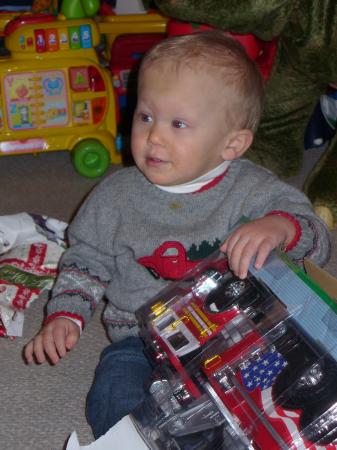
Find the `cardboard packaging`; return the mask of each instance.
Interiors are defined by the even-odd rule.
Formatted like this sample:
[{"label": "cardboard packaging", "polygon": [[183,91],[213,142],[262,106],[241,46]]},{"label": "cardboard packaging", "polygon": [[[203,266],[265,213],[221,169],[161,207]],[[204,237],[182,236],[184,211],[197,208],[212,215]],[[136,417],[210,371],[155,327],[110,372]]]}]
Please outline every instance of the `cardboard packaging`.
[{"label": "cardboard packaging", "polygon": [[226,256],[217,252],[187,273],[183,280],[170,284],[137,312],[147,352],[155,367],[154,373],[148,389],[149,397],[126,418],[121,421],[104,436],[89,446],[80,447],[76,435],[72,435],[67,450],[89,449],[106,450],[114,447],[121,435],[133,437],[133,444],[123,443],[123,448],[131,450],[148,448],[152,450],[223,449],[250,449],[273,450],[296,449],[337,450],[337,303],[337,280],[308,260],[305,265],[310,278],[281,253],[273,252],[262,269],[257,270],[251,265],[247,279],[241,280],[229,271]]}]

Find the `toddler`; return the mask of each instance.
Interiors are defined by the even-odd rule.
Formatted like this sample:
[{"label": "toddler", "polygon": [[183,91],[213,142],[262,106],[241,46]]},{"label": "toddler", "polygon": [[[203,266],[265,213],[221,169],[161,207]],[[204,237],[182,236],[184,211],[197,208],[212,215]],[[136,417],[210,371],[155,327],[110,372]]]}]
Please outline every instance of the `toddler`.
[{"label": "toddler", "polygon": [[[217,30],[166,39],[157,45],[143,59],[139,73],[138,100],[133,121],[131,145],[135,166],[123,169],[107,177],[92,192],[79,211],[69,229],[70,246],[61,260],[60,272],[47,308],[47,317],[41,330],[25,347],[25,357],[28,363],[49,361],[55,365],[74,345],[104,295],[107,300],[103,318],[112,343],[103,351],[87,401],[87,415],[96,439],[134,408],[144,397],[144,382],[151,374],[151,367],[143,353],[143,343],[139,337],[134,312],[161,289],[168,281],[181,278],[187,269],[219,247],[228,254],[231,270],[241,278],[245,278],[251,261],[257,268],[262,266],[270,251],[281,246],[298,265],[307,256],[322,266],[328,260],[330,248],[329,236],[325,225],[313,212],[309,201],[304,194],[281,181],[270,172],[242,158],[251,145],[262,111],[264,94],[263,80],[254,62],[249,59],[240,44]],[[229,232],[244,214],[251,221],[240,226],[228,236]]]}]

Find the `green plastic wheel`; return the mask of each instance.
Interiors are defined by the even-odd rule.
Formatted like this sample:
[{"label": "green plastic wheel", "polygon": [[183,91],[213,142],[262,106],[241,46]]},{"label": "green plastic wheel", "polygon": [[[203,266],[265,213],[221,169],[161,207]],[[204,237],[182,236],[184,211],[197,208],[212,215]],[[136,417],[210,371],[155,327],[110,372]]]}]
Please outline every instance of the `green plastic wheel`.
[{"label": "green plastic wheel", "polygon": [[76,170],[82,175],[89,178],[94,178],[99,177],[105,173],[108,168],[110,164],[110,157],[109,153],[105,147],[98,140],[92,139],[86,139],[75,146],[72,154],[73,164]]}]

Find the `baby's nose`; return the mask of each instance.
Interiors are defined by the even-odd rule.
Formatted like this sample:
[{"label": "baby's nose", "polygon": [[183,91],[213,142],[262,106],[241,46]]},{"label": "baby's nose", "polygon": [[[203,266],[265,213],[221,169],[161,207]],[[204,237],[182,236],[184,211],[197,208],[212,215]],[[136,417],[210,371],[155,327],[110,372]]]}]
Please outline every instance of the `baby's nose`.
[{"label": "baby's nose", "polygon": [[148,136],[148,140],[151,144],[156,145],[162,145],[164,140],[164,136],[162,128],[158,124],[154,123],[153,123]]}]

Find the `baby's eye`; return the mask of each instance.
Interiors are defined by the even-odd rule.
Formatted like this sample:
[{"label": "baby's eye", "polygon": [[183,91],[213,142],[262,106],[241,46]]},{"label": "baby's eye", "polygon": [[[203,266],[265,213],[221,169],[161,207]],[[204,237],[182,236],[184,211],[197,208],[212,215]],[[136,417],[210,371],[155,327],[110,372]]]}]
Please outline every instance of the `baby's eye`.
[{"label": "baby's eye", "polygon": [[152,120],[152,119],[151,115],[150,115],[146,113],[140,113],[139,116],[141,121],[146,123],[150,123]]},{"label": "baby's eye", "polygon": [[180,129],[185,128],[187,127],[186,123],[180,120],[174,120],[172,121],[172,125],[175,129],[176,128]]}]

